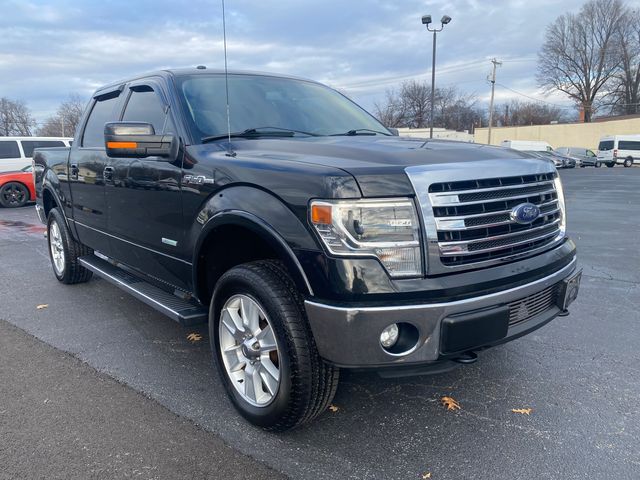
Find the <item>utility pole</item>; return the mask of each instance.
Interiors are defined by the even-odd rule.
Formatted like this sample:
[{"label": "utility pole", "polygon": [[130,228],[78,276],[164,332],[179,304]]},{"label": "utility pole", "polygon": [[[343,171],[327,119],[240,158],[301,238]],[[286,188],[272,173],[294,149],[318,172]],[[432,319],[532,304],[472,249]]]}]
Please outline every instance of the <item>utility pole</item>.
[{"label": "utility pole", "polygon": [[487,143],[491,145],[491,132],[493,121],[493,112],[494,96],[496,77],[496,67],[503,64],[494,58],[490,61],[493,64],[492,75],[490,79],[491,87],[491,95],[490,100],[489,115],[488,136]]}]

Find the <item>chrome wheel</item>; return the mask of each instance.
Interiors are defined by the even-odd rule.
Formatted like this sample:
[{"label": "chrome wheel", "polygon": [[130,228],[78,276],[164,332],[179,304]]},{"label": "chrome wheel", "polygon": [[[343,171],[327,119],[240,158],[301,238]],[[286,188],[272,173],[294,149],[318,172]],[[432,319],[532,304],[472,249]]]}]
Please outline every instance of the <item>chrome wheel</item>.
[{"label": "chrome wheel", "polygon": [[54,268],[59,276],[64,275],[65,259],[65,255],[62,236],[60,229],[56,221],[53,221],[50,225],[48,238],[49,242],[50,250]]},{"label": "chrome wheel", "polygon": [[222,309],[219,325],[219,346],[225,370],[234,387],[243,399],[252,405],[262,407],[269,405],[276,396],[280,384],[279,353],[277,341],[271,324],[265,313],[258,303],[249,296],[238,294],[229,298]]}]

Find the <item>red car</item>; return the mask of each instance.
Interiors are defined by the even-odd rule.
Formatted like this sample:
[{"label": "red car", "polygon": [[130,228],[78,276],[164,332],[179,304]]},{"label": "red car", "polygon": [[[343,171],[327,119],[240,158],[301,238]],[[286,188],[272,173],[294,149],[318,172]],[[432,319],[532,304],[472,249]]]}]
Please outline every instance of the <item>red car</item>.
[{"label": "red car", "polygon": [[21,207],[30,201],[35,201],[35,192],[34,181],[32,171],[32,166],[28,166],[19,171],[13,172],[0,173],[0,205],[7,208]]}]

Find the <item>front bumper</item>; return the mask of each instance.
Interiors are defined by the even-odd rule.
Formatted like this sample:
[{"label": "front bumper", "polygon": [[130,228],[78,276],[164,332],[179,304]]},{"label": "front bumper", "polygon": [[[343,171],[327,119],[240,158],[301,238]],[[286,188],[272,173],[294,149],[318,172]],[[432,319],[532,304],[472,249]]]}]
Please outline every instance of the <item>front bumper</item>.
[{"label": "front bumper", "polygon": [[[387,367],[426,364],[453,357],[462,353],[513,340],[542,326],[561,313],[561,308],[556,301],[550,302],[547,309],[539,310],[538,305],[550,295],[562,290],[564,281],[576,273],[577,263],[575,257],[568,265],[550,275],[525,285],[495,293],[457,301],[414,305],[363,307],[332,305],[306,300],[305,307],[320,355],[327,361],[338,366],[348,368]],[[411,324],[418,332],[416,345],[403,354],[391,354],[382,347],[379,341],[380,333],[390,324],[400,322]],[[513,312],[514,305],[518,308],[524,302],[534,314],[518,322],[519,311]]]}]

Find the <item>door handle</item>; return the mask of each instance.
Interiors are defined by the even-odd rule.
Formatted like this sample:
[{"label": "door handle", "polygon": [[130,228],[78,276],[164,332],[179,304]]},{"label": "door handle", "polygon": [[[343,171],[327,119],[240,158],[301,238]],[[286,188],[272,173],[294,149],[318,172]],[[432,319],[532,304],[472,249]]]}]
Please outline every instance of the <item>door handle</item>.
[{"label": "door handle", "polygon": [[77,179],[79,174],[79,168],[77,164],[71,164],[70,167],[70,175],[73,179]]},{"label": "door handle", "polygon": [[105,180],[113,180],[113,176],[114,168],[109,166],[108,166],[104,168],[103,172],[103,176]]}]

